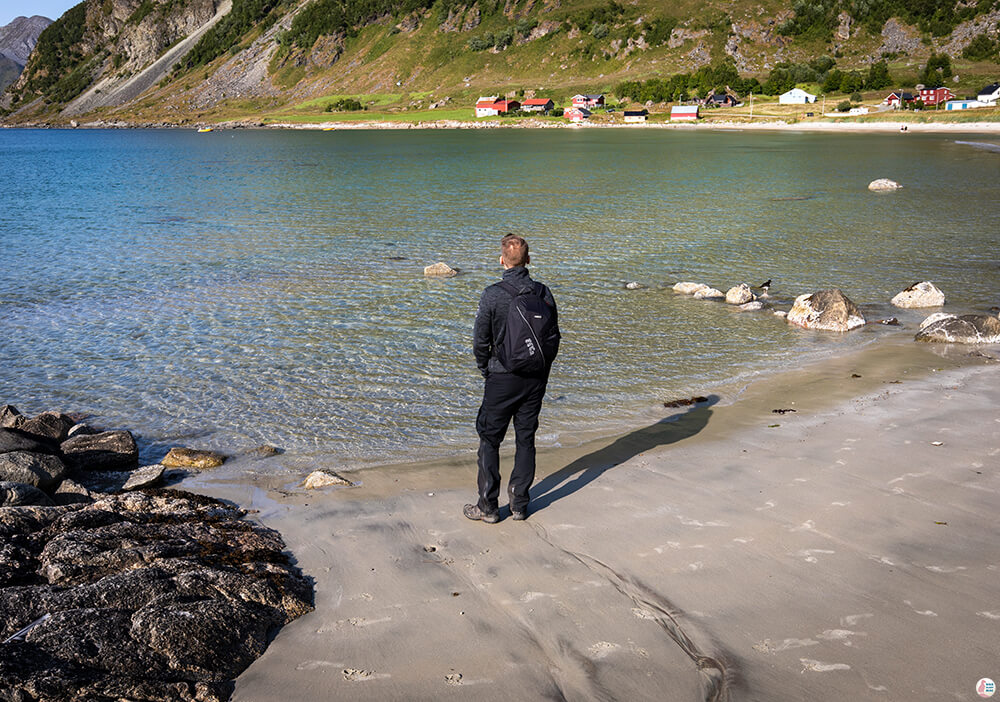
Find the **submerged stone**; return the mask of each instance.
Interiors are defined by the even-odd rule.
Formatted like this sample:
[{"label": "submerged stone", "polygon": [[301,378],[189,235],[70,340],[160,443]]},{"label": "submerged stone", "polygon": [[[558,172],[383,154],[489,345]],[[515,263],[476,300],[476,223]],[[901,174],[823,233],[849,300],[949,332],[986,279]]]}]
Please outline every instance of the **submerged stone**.
[{"label": "submerged stone", "polygon": [[1000,343],[1000,319],[985,315],[964,315],[956,317],[951,317],[939,320],[921,329],[915,336],[915,340],[929,342],[975,344],[987,344]]},{"label": "submerged stone", "polygon": [[166,467],[189,467],[199,469],[207,469],[222,466],[226,458],[224,455],[209,450],[198,450],[180,447],[176,447],[171,449],[161,462]]}]

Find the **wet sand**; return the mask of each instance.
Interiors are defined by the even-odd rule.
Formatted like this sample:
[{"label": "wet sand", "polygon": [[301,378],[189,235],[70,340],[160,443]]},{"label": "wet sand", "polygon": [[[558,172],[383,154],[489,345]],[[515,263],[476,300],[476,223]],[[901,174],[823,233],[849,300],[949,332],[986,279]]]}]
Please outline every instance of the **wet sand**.
[{"label": "wet sand", "polygon": [[[664,420],[617,437],[541,454],[529,520],[486,525],[462,518],[461,505],[474,499],[475,457],[418,466],[384,467],[350,474],[361,486],[307,492],[258,473],[206,473],[183,486],[236,501],[281,532],[305,573],[315,578],[316,610],[282,629],[263,656],[238,678],[233,700],[385,699],[751,700],[974,699],[977,679],[997,676],[1000,633],[1000,525],[996,518],[1000,478],[1000,363],[970,354],[975,349],[892,342],[759,381],[744,390],[686,410],[663,409]],[[979,349],[997,358],[1000,348]]]}]

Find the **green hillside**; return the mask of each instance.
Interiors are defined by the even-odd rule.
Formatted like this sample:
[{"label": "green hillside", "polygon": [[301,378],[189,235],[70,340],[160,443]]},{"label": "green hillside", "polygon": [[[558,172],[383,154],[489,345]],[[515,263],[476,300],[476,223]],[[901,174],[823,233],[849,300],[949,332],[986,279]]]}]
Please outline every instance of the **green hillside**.
[{"label": "green hillside", "polygon": [[[86,117],[151,122],[219,121],[229,119],[276,121],[468,118],[478,95],[546,96],[563,105],[577,92],[604,92],[626,102],[657,104],[722,92],[771,97],[798,85],[836,102],[877,99],[887,88],[944,85],[961,97],[1000,77],[997,28],[1000,23],[1000,0],[847,0],[749,1],[683,0],[669,5],[651,0],[480,0],[470,3],[452,0],[233,0],[232,9],[147,92],[131,102],[101,106]],[[187,0],[144,0],[123,24],[111,22],[123,0],[86,0],[45,30],[22,78],[8,93],[12,121],[67,119],[67,106],[100,79],[125,80],[146,66],[127,63],[135,47],[120,40],[131,26],[139,27],[186,11]]]}]

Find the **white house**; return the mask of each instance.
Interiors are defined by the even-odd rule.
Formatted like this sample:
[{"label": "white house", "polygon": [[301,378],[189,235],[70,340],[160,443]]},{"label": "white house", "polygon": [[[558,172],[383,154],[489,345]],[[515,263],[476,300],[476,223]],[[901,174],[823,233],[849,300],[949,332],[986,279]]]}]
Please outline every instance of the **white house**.
[{"label": "white house", "polygon": [[816,96],[808,93],[800,88],[794,88],[779,96],[779,104],[799,104],[814,103],[816,100]]},{"label": "white house", "polygon": [[1000,83],[994,83],[981,89],[977,97],[977,100],[988,105],[995,106],[1000,98]]},{"label": "white house", "polygon": [[851,115],[861,115],[869,113],[869,107],[858,106],[860,107],[853,107],[849,109],[848,114]]}]

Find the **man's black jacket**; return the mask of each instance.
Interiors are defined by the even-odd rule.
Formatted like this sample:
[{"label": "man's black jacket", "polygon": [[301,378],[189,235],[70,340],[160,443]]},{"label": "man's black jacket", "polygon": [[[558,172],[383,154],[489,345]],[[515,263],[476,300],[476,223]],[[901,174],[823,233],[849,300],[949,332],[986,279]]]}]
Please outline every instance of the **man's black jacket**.
[{"label": "man's black jacket", "polygon": [[[487,287],[482,294],[477,313],[474,328],[473,348],[478,368],[484,377],[494,373],[509,373],[498,358],[497,349],[505,338],[508,313],[512,295],[497,282]],[[551,291],[543,284],[533,282],[525,266],[517,266],[504,271],[502,280],[522,291],[538,285],[542,288],[542,299],[553,308],[553,318],[557,321],[556,305]],[[549,371],[548,366],[541,375],[547,375]]]}]

